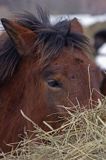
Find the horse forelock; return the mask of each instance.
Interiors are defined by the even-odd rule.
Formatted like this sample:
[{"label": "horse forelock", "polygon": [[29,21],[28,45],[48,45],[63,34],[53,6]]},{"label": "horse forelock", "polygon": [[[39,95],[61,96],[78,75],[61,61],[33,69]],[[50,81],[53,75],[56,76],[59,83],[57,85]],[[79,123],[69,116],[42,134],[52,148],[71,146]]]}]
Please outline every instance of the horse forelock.
[{"label": "horse forelock", "polygon": [[76,47],[82,50],[87,53],[91,53],[91,46],[90,46],[88,38],[82,34],[81,34],[77,32],[72,32],[71,29],[71,22],[69,19],[63,20],[61,20],[55,24],[51,24],[49,15],[40,8],[39,10],[38,8],[38,18],[33,15],[32,14],[27,12],[24,14],[20,15],[17,21],[17,22],[26,27],[30,29],[34,32],[37,33],[37,38],[34,44],[35,48],[37,46],[39,46],[39,52],[41,55],[42,56],[43,54],[44,60],[46,56],[47,57],[57,56],[60,50],[64,48],[62,47]]},{"label": "horse forelock", "polygon": [[[91,52],[88,39],[83,35],[78,33],[72,32],[71,33],[70,24],[71,21],[66,19],[58,22],[55,24],[54,25],[50,23],[49,16],[48,14],[41,9],[38,9],[38,12],[39,18],[38,18],[32,14],[27,12],[23,14],[19,14],[16,18],[16,21],[20,24],[36,33],[37,37],[33,45],[33,48],[37,48],[36,52],[34,53],[35,55],[38,54],[39,56],[37,57],[41,58],[44,63],[48,60],[50,61],[52,57],[57,57],[61,52],[62,54],[61,50],[65,47],[75,47],[85,51],[87,54],[87,52]],[[20,56],[16,48],[10,38],[5,38],[4,43],[1,47],[0,45],[0,81],[4,81],[7,77],[11,77],[13,74],[17,65],[20,60]]]}]

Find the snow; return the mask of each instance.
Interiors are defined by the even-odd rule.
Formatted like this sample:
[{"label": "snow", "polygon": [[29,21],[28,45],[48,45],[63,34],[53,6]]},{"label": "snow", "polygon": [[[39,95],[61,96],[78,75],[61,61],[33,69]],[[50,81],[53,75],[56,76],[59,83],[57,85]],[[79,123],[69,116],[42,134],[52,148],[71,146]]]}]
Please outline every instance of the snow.
[{"label": "snow", "polygon": [[98,50],[99,55],[103,55],[106,56],[106,43],[104,43]]},{"label": "snow", "polygon": [[96,64],[101,68],[101,69],[106,70],[106,43],[104,43],[98,50],[98,54],[95,59]]},{"label": "snow", "polygon": [[4,32],[4,29],[0,21],[0,34],[3,30]]},{"label": "snow", "polygon": [[102,70],[106,70],[106,57],[101,56],[97,56],[95,59],[95,61],[98,67],[99,66]]},{"label": "snow", "polygon": [[78,20],[83,24],[81,25],[87,26],[91,25],[97,22],[102,22],[106,21],[106,14],[100,15],[95,15],[95,16],[88,14],[75,14],[73,15],[51,15],[50,18],[52,23],[56,23],[57,21],[62,19],[63,21],[66,17],[68,19],[72,19],[76,17],[77,19],[78,17]]}]

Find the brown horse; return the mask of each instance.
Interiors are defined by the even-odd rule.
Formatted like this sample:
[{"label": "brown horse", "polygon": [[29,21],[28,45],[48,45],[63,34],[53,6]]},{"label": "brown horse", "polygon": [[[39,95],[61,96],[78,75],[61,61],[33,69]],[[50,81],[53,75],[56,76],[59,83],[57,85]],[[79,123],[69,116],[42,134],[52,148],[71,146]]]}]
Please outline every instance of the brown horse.
[{"label": "brown horse", "polygon": [[1,20],[6,32],[1,36],[0,43],[0,147],[4,151],[11,149],[5,144],[15,142],[20,140],[19,135],[24,133],[24,127],[29,130],[33,129],[31,124],[26,120],[22,117],[20,110],[34,122],[47,132],[48,130],[47,126],[44,125],[43,121],[49,121],[50,125],[54,128],[56,128],[60,126],[62,122],[60,122],[60,115],[64,116],[66,114],[61,106],[69,107],[72,112],[75,108],[74,107],[78,105],[78,100],[82,107],[84,104],[86,108],[90,106],[90,100],[92,97],[92,102],[96,102],[100,96],[98,93],[100,89],[100,84],[102,80],[102,76],[101,73],[96,66],[89,56],[91,49],[88,39],[84,36],[82,27],[76,18],[72,20],[68,20],[60,21],[54,25],[50,24],[48,16],[43,11],[39,11],[39,19],[28,13],[20,16],[13,20],[1,19]]}]

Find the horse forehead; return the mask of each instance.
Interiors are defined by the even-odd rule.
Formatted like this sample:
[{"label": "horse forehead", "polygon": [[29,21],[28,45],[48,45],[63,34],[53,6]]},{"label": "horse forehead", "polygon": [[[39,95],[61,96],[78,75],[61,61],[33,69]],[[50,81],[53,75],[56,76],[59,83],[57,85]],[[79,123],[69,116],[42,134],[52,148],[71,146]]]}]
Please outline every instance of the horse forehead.
[{"label": "horse forehead", "polygon": [[[98,70],[96,65],[93,60],[84,53],[82,53],[84,52],[77,49],[72,50],[74,51],[70,50],[67,50],[63,51],[63,53],[58,56],[53,62],[51,62],[50,66],[49,66],[51,70],[55,71],[53,72],[62,73],[64,75],[69,76],[73,74],[78,74],[78,75],[83,77],[83,75],[86,74],[88,75],[88,72],[90,72],[90,74],[94,75],[98,74],[99,71]],[[83,72],[84,74],[82,74]]]},{"label": "horse forehead", "polygon": [[72,48],[73,49],[69,48],[71,49],[62,49],[64,50],[60,52],[62,53],[53,61],[53,65],[57,64],[60,65],[64,66],[65,67],[71,67],[72,65],[76,65],[78,62],[78,60],[82,60],[83,64],[88,65],[88,64],[92,64],[93,61],[86,55],[87,54],[82,51],[78,49]]}]

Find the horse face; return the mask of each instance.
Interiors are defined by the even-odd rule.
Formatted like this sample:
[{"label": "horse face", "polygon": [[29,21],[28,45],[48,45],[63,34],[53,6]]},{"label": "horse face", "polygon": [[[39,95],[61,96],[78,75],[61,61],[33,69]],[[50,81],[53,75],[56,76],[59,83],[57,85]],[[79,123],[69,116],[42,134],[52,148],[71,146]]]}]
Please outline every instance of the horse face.
[{"label": "horse face", "polygon": [[[38,124],[43,128],[43,123],[42,125],[43,120],[47,120],[48,115],[53,115],[51,119],[49,116],[49,120],[56,120],[57,118],[56,114],[64,114],[64,109],[62,109],[62,106],[68,107],[71,111],[75,110],[75,105],[79,104],[84,106],[88,107],[90,105],[90,101],[97,101],[100,96],[95,90],[99,91],[101,79],[101,75],[92,61],[80,48],[81,43],[86,44],[85,40],[82,40],[83,31],[82,27],[78,21],[74,18],[68,25],[68,32],[64,32],[64,25],[61,26],[62,30],[58,31],[54,30],[51,34],[52,27],[48,30],[48,34],[45,32],[47,28],[40,32],[34,32],[26,27],[14,21],[7,20],[2,18],[2,22],[7,32],[19,54],[22,58],[21,59],[21,64],[19,68],[19,73],[23,73],[19,76],[20,75],[16,74],[15,82],[20,77],[23,77],[25,86],[24,89],[23,98],[21,101],[21,106],[23,106],[24,111],[34,122]],[[46,64],[43,64],[42,61],[47,56],[52,55],[52,52],[49,53],[47,48],[51,49],[53,47],[50,45],[57,46],[53,48],[53,53],[54,57],[49,59],[51,61]],[[55,53],[55,49],[58,48],[56,41],[60,44],[60,39],[63,45],[59,47],[62,49]],[[74,40],[73,43],[77,43],[77,47],[72,47],[72,40]],[[67,40],[65,41],[63,42],[64,34]],[[69,45],[65,45],[66,41],[69,42]],[[53,39],[53,35],[55,39],[55,43]],[[16,84],[14,82],[10,84]],[[62,53],[57,54],[61,51]],[[67,26],[67,22],[65,25]],[[43,39],[41,38],[43,35]],[[19,87],[22,88],[22,86]]]},{"label": "horse face", "polygon": [[[73,112],[74,111],[78,109],[82,110],[85,108],[95,107],[93,106],[98,103],[97,102],[97,101],[100,97],[99,91],[100,83],[102,79],[102,76],[95,64],[91,61],[88,56],[78,49],[72,49],[74,50],[64,48],[63,52],[60,55],[60,56],[50,62],[44,69],[40,69],[39,65],[35,64],[38,62],[32,64],[31,71],[29,66],[27,69],[27,72],[30,73],[26,78],[27,82],[26,95],[25,100],[25,104],[23,104],[23,106],[27,106],[28,110],[27,116],[30,112],[30,118],[38,124],[44,129],[45,129],[44,124],[41,122],[46,121],[52,122],[52,126],[57,128],[60,124],[55,122],[54,124],[53,121],[60,121],[59,116],[63,116],[67,114],[66,109],[65,111],[64,107],[68,107],[69,110]],[[92,102],[92,107],[91,105]]]},{"label": "horse face", "polygon": [[54,105],[60,107],[58,106],[63,106],[70,107],[70,111],[71,110],[75,109],[75,105],[81,104],[81,106],[84,105],[88,105],[90,100],[91,99],[95,101],[97,101],[100,96],[98,93],[100,85],[101,79],[101,74],[96,66],[83,52],[78,50],[79,49],[75,49],[71,52],[70,50],[66,50],[64,49],[63,53],[56,59],[49,64],[44,70],[42,76],[42,80],[45,98],[43,99],[47,99],[47,102],[49,106]]},{"label": "horse face", "polygon": [[[17,141],[17,134],[19,134],[21,128],[21,133],[23,129],[27,124],[27,129],[32,130],[33,126],[23,118],[22,118],[21,114],[16,115],[20,111],[16,111],[21,107],[25,115],[29,117],[33,121],[45,130],[48,131],[49,128],[45,125],[44,125],[43,121],[47,121],[53,128],[58,128],[63,121],[62,117],[68,113],[64,110],[63,106],[67,107],[71,111],[75,111],[75,106],[78,102],[82,105],[88,105],[89,100],[91,92],[94,88],[99,91],[99,84],[101,80],[101,76],[97,69],[95,65],[87,56],[83,54],[83,52],[77,49],[72,49],[74,50],[64,48],[63,53],[55,59],[53,60],[43,69],[40,68],[39,63],[32,58],[26,57],[23,58],[21,63],[18,68],[18,73],[14,77],[11,84],[9,86],[9,95],[13,88],[14,90],[13,95],[11,94],[10,104],[15,110],[15,116],[12,111],[12,124],[9,123],[9,131],[10,135],[6,138],[7,133],[2,135],[2,139],[9,143]],[[100,98],[97,92],[93,91],[92,97],[96,102],[99,97]],[[14,129],[14,133],[12,135],[12,141],[10,136],[12,132]],[[6,147],[1,145],[6,152]],[[16,97],[20,97],[17,101]],[[8,122],[11,120],[9,116]],[[15,121],[17,125],[14,127]],[[17,108],[14,107],[15,103]],[[5,99],[7,100],[8,95]],[[21,81],[19,80],[21,76]],[[15,119],[14,124],[13,119]]]},{"label": "horse face", "polygon": [[[40,20],[39,20],[31,14],[26,16],[22,16],[22,19],[17,20],[13,20],[1,19],[2,23],[9,37],[3,35],[3,39],[0,39],[2,43],[0,47],[0,109],[1,107],[0,116],[0,147],[5,151],[9,150],[9,147],[4,144],[9,143],[13,143],[20,140],[19,134],[23,134],[25,127],[29,130],[33,130],[33,126],[31,121],[26,120],[25,116],[23,117],[20,110],[24,112],[24,114],[43,129],[47,131],[48,127],[44,125],[43,121],[49,121],[50,125],[54,128],[56,128],[60,126],[64,119],[62,119],[67,113],[63,106],[67,107],[71,111],[75,111],[75,104],[77,109],[81,109],[83,105],[89,106],[89,98],[96,102],[99,96],[94,89],[99,90],[101,79],[100,73],[93,62],[88,58],[86,54],[81,51],[81,49],[85,51],[89,46],[87,39],[83,35],[83,31],[82,27],[76,18],[70,21],[66,21],[58,22],[56,25],[52,26],[49,22],[47,15],[42,15],[43,12],[40,12]],[[77,106],[78,102],[81,106]]]},{"label": "horse face", "polygon": [[[94,102],[100,97],[98,93],[94,90],[100,91],[99,90],[101,79],[101,75],[94,64],[91,59],[77,47],[71,47],[71,45],[67,46],[61,47],[61,50],[57,50],[62,53],[55,53],[59,56],[55,56],[49,59],[49,63],[43,66],[40,60],[41,60],[51,53],[47,52],[46,56],[43,54],[46,47],[46,42],[49,40],[44,38],[46,35],[44,31],[45,36],[43,36],[45,42],[41,44],[42,41],[38,41],[41,45],[37,45],[34,49],[34,45],[37,40],[37,37],[41,38],[42,36],[23,26],[13,21],[2,19],[2,22],[9,36],[15,45],[18,52],[21,58],[20,67],[17,66],[19,73],[15,74],[14,75],[15,82],[10,84],[16,84],[15,81],[20,81],[21,76],[21,83],[16,83],[24,85],[21,95],[23,95],[23,97],[19,103],[26,115],[30,118],[36,123],[43,128],[45,128],[42,122],[45,120],[56,121],[60,120],[57,115],[63,114],[62,115],[66,114],[65,109],[64,111],[63,106],[68,107],[72,111],[76,109],[75,105],[78,105],[78,102],[81,106],[83,105],[87,107],[89,106],[89,102],[92,98]],[[82,33],[82,27],[75,18],[71,23],[71,30],[74,34],[74,38],[76,37],[77,33]],[[56,32],[58,36],[55,40],[59,40],[58,42],[60,43],[60,39],[58,38],[61,34],[63,40],[65,36],[59,32],[59,34]],[[81,44],[80,39],[81,35],[79,34],[78,35],[79,46]],[[54,122],[53,127],[59,127]],[[69,33],[69,37],[72,41],[71,33]],[[20,85],[18,92],[23,87]],[[55,43],[52,38],[51,42]],[[53,45],[54,44],[49,42],[49,48],[51,43]],[[53,37],[53,35],[48,38]],[[42,44],[44,45],[42,48]],[[22,83],[22,79],[24,80]]]}]

